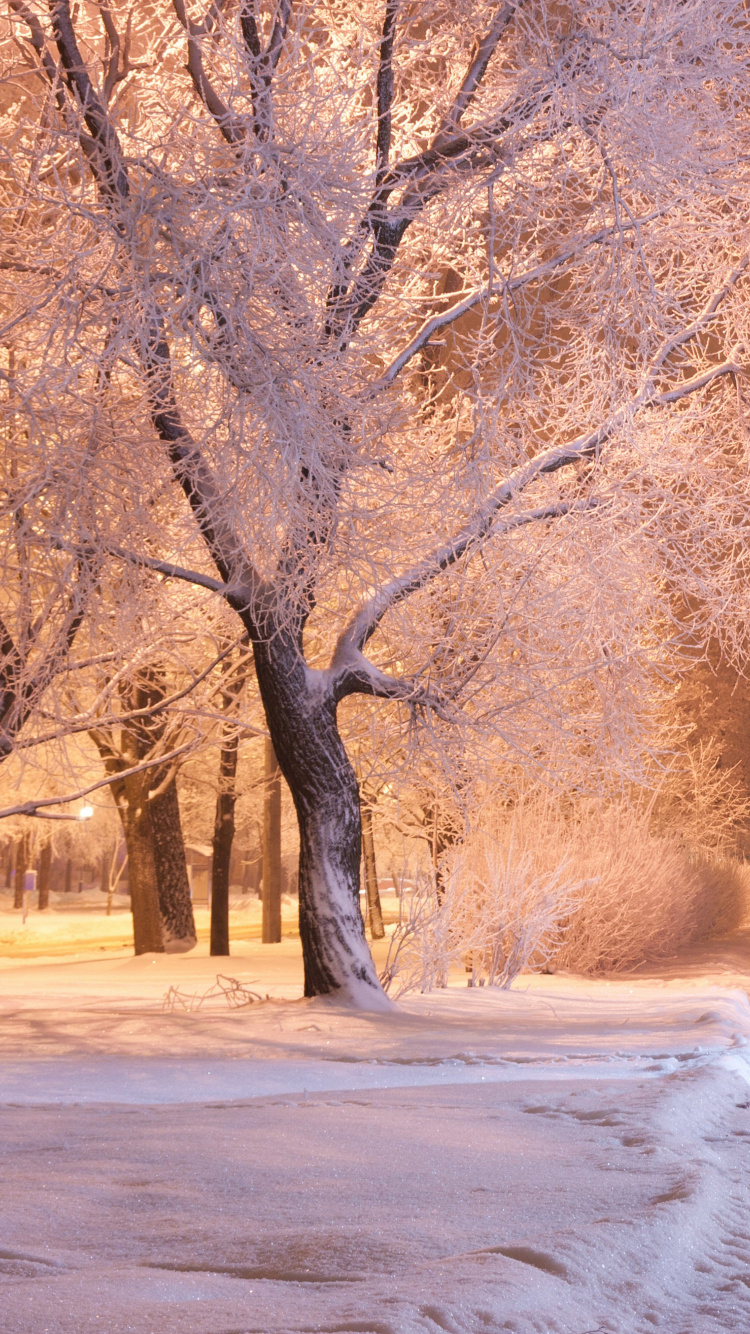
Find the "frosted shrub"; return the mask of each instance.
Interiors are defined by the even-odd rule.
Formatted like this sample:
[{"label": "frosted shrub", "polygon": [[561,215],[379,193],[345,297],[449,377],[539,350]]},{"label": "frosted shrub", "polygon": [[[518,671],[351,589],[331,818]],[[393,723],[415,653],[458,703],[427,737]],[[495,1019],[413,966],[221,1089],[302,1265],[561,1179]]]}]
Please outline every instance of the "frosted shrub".
[{"label": "frosted shrub", "polygon": [[743,920],[750,887],[750,874],[738,861],[717,852],[692,852],[676,834],[652,832],[649,812],[620,804],[579,803],[564,810],[551,799],[538,798],[518,804],[512,814],[485,807],[485,829],[473,831],[444,864],[445,896],[440,900],[432,876],[421,875],[407,913],[395,932],[383,978],[384,985],[396,997],[410,990],[427,991],[447,984],[450,967],[464,965],[474,985],[508,986],[519,972],[563,969],[588,974],[622,971],[675,953],[681,948],[736,926]]},{"label": "frosted shrub", "polygon": [[474,984],[507,987],[518,973],[531,964],[541,968],[559,946],[563,924],[575,909],[583,886],[574,878],[566,861],[546,870],[535,866],[531,853],[501,842],[495,833],[477,831],[454,853],[441,900],[431,879],[422,877],[412,897],[409,911],[394,935],[382,981],[394,997],[411,990],[427,991],[447,984],[450,967],[463,962]]},{"label": "frosted shrub", "polygon": [[586,890],[566,929],[564,939],[554,955],[554,966],[587,973],[620,971],[676,953],[678,949],[738,924],[743,915],[746,886],[744,870],[730,859],[706,856],[692,857],[676,837],[650,835],[645,819],[634,812],[612,811],[599,818],[597,826],[588,821],[569,832],[566,850],[577,873],[586,881]]}]

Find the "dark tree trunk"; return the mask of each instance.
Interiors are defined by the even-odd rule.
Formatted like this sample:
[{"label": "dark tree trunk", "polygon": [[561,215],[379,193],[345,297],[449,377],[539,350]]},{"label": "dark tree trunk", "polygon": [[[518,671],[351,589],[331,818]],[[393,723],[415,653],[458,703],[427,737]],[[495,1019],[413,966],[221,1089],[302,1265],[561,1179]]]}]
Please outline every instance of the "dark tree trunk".
[{"label": "dark tree trunk", "polygon": [[[122,822],[128,857],[128,872],[136,953],[189,950],[197,943],[182,834],[175,777],[158,768],[137,772],[111,784]],[[125,708],[144,711],[144,716],[123,726],[117,743],[112,728],[90,732],[110,775],[137,765],[153,752],[154,746],[165,738],[166,721],[159,714],[148,716],[148,709],[159,704],[165,695],[164,675],[158,664],[151,663],[120,684],[120,694]]]},{"label": "dark tree trunk", "polygon": [[135,955],[154,952],[161,953],[164,949],[154,853],[154,841],[147,795],[149,776],[147,772],[134,775],[112,784],[113,794],[121,816],[128,858],[128,876],[134,932]]},{"label": "dark tree trunk", "polygon": [[[222,745],[220,752],[219,779],[213,839],[210,955],[228,956],[230,951],[229,930],[229,894],[232,850],[235,831],[236,780],[239,743],[239,736],[229,715],[223,727]],[[222,707],[228,715],[235,709],[247,677],[249,664],[248,645],[246,641],[238,666],[234,665],[231,656],[224,659],[223,674],[225,678],[222,693]]]},{"label": "dark tree trunk", "polygon": [[149,806],[157,889],[164,948],[166,952],[185,952],[195,947],[197,940],[186,861],[176,782],[174,776],[161,791],[149,801]]},{"label": "dark tree trunk", "polygon": [[459,843],[463,835],[462,822],[456,810],[442,805],[436,795],[432,803],[425,808],[426,823],[430,829],[430,844],[437,899],[442,903],[445,897],[446,883],[445,854]]},{"label": "dark tree trunk", "polygon": [[230,951],[229,932],[229,897],[230,867],[235,828],[234,814],[236,799],[235,787],[238,753],[239,737],[237,733],[224,741],[220,753],[219,792],[217,796],[213,842],[210,955],[228,956]]},{"label": "dark tree trunk", "polygon": [[277,943],[281,941],[281,772],[272,740],[266,740],[265,745],[265,776],[262,861],[262,943]]},{"label": "dark tree trunk", "polygon": [[379,893],[371,808],[366,802],[361,804],[362,843],[368,916],[368,922],[372,939],[383,939],[385,934]]},{"label": "dark tree trunk", "polygon": [[108,893],[111,870],[111,852],[106,850],[102,853],[100,867],[100,887],[102,893]]},{"label": "dark tree trunk", "polygon": [[391,1007],[381,988],[367,945],[359,901],[361,845],[361,828],[358,783],[336,725],[337,700],[325,674],[308,670],[295,643],[281,631],[255,645],[256,670],[273,746],[296,807],[300,837],[299,886],[299,912],[304,961],[306,996],[332,994],[367,1009]]},{"label": "dark tree trunk", "polygon": [[[235,795],[225,790],[217,795],[212,852],[210,953],[213,956],[228,956],[230,952],[229,925],[229,891],[231,851],[234,834],[234,815]],[[222,761],[224,757],[224,748],[222,748]]]},{"label": "dark tree trunk", "polygon": [[48,840],[43,843],[40,852],[38,878],[38,910],[47,909],[49,904],[51,861],[51,844]]},{"label": "dark tree trunk", "polygon": [[29,835],[25,834],[20,837],[17,842],[14,888],[14,908],[21,909],[23,905],[23,893],[25,872],[28,868],[29,852]]}]

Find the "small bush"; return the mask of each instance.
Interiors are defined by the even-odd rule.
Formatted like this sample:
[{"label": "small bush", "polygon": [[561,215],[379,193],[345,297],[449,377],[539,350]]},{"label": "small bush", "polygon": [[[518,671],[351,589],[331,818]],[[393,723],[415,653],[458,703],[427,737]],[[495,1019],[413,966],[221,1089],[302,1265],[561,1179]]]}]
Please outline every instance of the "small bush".
[{"label": "small bush", "polygon": [[384,985],[397,997],[411,990],[426,991],[446,985],[450,968],[461,961],[471,974],[472,984],[507,987],[516,975],[534,961],[539,968],[559,947],[562,927],[575,908],[582,887],[572,880],[566,861],[542,871],[536,867],[530,851],[517,851],[512,842],[507,847],[487,831],[468,838],[453,855],[443,898],[439,898],[432,878],[421,877],[413,895],[408,914],[393,937],[383,978]]}]

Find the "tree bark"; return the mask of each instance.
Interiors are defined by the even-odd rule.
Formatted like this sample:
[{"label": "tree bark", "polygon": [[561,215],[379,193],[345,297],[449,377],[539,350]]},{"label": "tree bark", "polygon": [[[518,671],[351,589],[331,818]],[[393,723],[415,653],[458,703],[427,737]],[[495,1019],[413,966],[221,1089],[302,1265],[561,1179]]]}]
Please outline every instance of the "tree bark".
[{"label": "tree bark", "polygon": [[332,994],[362,1009],[385,1009],[391,1006],[382,989],[369,952],[359,902],[361,845],[361,827],[358,782],[337,728],[337,699],[325,673],[308,670],[297,644],[287,632],[281,631],[255,642],[255,657],[258,680],[274,750],[295,804],[300,832],[299,888],[299,916],[304,962],[305,996]]},{"label": "tree bark", "polygon": [[[151,770],[143,770],[111,784],[121,818],[126,844],[136,953],[190,950],[197,943],[181,825],[175,777],[157,767]],[[123,725],[117,742],[112,728],[90,732],[109,774],[115,774],[146,759],[163,738],[167,724],[161,716],[147,716]],[[165,693],[164,675],[158,663],[150,663],[119,685],[125,707],[145,710],[163,700]]]},{"label": "tree bark", "polygon": [[14,908],[21,909],[23,905],[23,890],[25,873],[28,868],[29,852],[29,834],[24,834],[17,840],[16,862],[14,886]]},{"label": "tree bark", "polygon": [[442,903],[446,894],[445,866],[444,861],[446,852],[460,842],[462,835],[460,818],[452,807],[445,808],[436,793],[431,802],[425,809],[426,823],[430,829],[430,847],[436,891],[438,902]]},{"label": "tree bark", "polygon": [[210,955],[227,956],[230,952],[229,929],[229,893],[230,867],[235,828],[236,776],[239,740],[237,733],[224,741],[220,752],[219,791],[217,797],[213,842]]},{"label": "tree bark", "polygon": [[147,793],[150,777],[148,771],[112,783],[113,794],[121,817],[128,858],[128,875],[133,922],[135,955],[164,952],[164,948],[154,852],[153,835]]},{"label": "tree bark", "polygon": [[38,879],[37,885],[38,893],[38,910],[47,910],[49,903],[51,862],[51,843],[48,838],[43,844],[40,851]]},{"label": "tree bark", "polygon": [[[228,716],[223,729],[219,768],[219,778],[213,839],[210,955],[228,956],[230,951],[229,932],[229,896],[231,861],[235,827],[236,780],[239,743],[239,734]],[[250,665],[249,645],[246,640],[239,663],[235,666],[231,656],[224,659],[222,672],[225,679],[222,691],[222,706],[227,716],[237,707]]]},{"label": "tree bark", "polygon": [[385,935],[378,885],[376,861],[371,808],[366,802],[361,804],[362,843],[369,928],[372,939],[383,939]]},{"label": "tree bark", "polygon": [[197,940],[187,869],[176,782],[173,776],[163,790],[149,800],[149,807],[157,890],[164,948],[167,953],[185,952],[195,947]]},{"label": "tree bark", "polygon": [[272,740],[266,740],[265,745],[265,778],[262,865],[262,943],[278,943],[281,939],[281,772]]}]

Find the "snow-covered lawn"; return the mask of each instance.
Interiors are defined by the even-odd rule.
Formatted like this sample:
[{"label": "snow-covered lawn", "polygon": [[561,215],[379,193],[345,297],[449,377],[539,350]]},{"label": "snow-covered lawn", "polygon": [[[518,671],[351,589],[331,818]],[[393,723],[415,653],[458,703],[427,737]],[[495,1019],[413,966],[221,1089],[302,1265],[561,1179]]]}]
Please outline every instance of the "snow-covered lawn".
[{"label": "snow-covered lawn", "polygon": [[[403,1001],[394,1015],[352,1015],[327,1002],[302,1002],[299,941],[273,946],[242,940],[229,960],[210,960],[204,944],[192,955],[133,958],[113,948],[35,960],[11,956],[0,960],[0,1124],[3,1150],[0,1226],[0,1328],[4,1334],[313,1334],[453,1334],[638,1332],[680,1334],[750,1331],[750,1057],[750,935],[729,941],[643,976],[594,981],[566,976],[521,977],[507,994],[456,987]],[[209,990],[219,971],[270,1000],[231,1010],[222,995],[194,1011],[161,1009],[170,986],[186,1001]],[[58,947],[84,936],[60,926]]]}]

